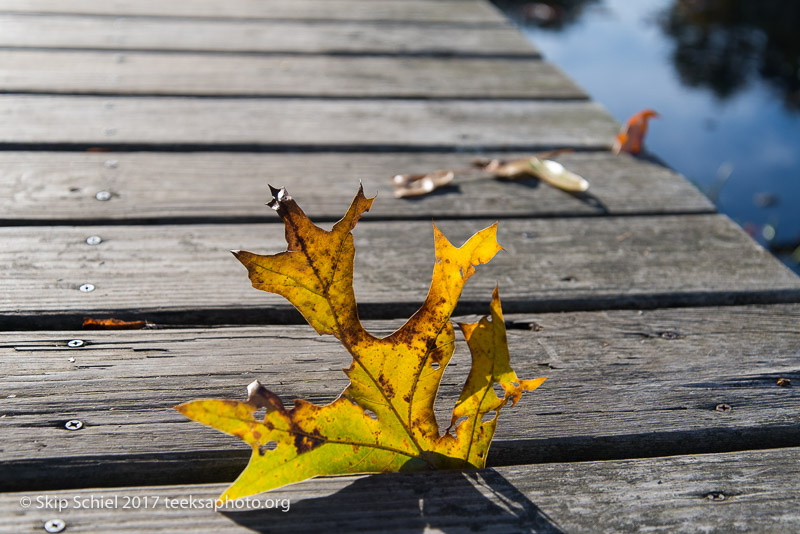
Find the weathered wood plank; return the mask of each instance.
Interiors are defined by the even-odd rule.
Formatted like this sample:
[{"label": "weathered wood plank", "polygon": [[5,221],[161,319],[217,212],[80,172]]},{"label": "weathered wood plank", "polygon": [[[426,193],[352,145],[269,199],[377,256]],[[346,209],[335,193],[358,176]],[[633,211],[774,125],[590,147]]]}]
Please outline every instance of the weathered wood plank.
[{"label": "weathered wood plank", "polygon": [[[513,365],[521,377],[550,376],[548,381],[514,408],[503,412],[489,460],[492,465],[637,457],[800,445],[800,410],[797,387],[778,387],[779,377],[800,383],[800,305],[592,312],[505,317],[510,323],[527,326],[535,321],[536,329],[510,329],[507,336]],[[308,325],[263,327],[112,332],[19,332],[0,335],[0,358],[3,362],[0,405],[4,430],[0,486],[3,490],[108,485],[231,480],[246,461],[249,449],[239,440],[183,419],[171,406],[195,398],[245,398],[245,386],[256,377],[288,403],[297,397],[320,403],[332,401],[348,383],[342,370],[351,360],[333,337],[318,337]],[[469,368],[470,356],[459,333],[455,354],[440,388],[437,418],[447,422]],[[376,335],[387,335],[403,321],[367,322],[367,328]],[[86,427],[72,433],[63,426],[70,419],[80,419]],[[82,339],[83,347],[68,348],[70,339]],[[717,411],[719,404],[728,404],[732,410]]]},{"label": "weathered wood plank", "polygon": [[445,23],[392,22],[378,23],[338,21],[319,21],[312,24],[299,20],[240,20],[166,19],[75,16],[54,15],[50,16],[0,14],[0,46],[18,48],[60,48],[94,50],[124,50],[277,53],[400,54],[449,54],[532,56],[537,54],[520,33],[511,27],[498,24],[465,26]]},{"label": "weathered wood plank", "polygon": [[0,0],[0,12],[10,13],[65,14],[87,15],[128,16],[210,18],[280,19],[388,21],[443,22],[462,23],[466,22],[499,23],[505,22],[505,18],[488,2],[480,0],[404,0],[400,2],[368,0],[289,0],[285,1],[235,0],[218,1],[214,0],[194,0],[190,2],[162,2],[155,0],[74,0],[68,2],[53,0]]},{"label": "weathered wood plank", "polygon": [[[499,182],[479,173],[457,176],[455,186],[435,195],[414,200],[393,199],[390,179],[394,174],[428,172],[436,169],[468,167],[474,156],[454,153],[369,154],[204,154],[0,152],[0,223],[9,224],[97,221],[275,221],[275,214],[264,206],[270,197],[266,185],[284,186],[301,200],[305,212],[314,219],[337,220],[354,193],[346,184],[363,183],[366,193],[379,196],[371,217],[440,219],[445,218],[621,214],[713,212],[714,206],[682,177],[661,166],[626,156],[614,156],[607,152],[565,154],[558,159],[591,181],[592,198],[578,198],[533,180],[520,183]],[[100,190],[114,193],[111,201],[100,202],[94,197]],[[503,159],[518,155],[502,154]]]},{"label": "weathered wood plank", "polygon": [[98,146],[120,144],[149,145],[216,145],[217,151],[228,145],[265,145],[269,148],[314,147],[400,147],[411,148],[529,147],[544,146],[609,147],[618,129],[617,124],[599,105],[589,102],[407,100],[353,100],[201,98],[117,98],[62,96],[18,96],[0,95],[0,144],[23,143],[38,146],[50,144],[86,144]]},{"label": "weathered wood plank", "polygon": [[249,55],[219,55],[97,52],[62,51],[0,50],[0,92],[104,94],[275,96],[441,98],[533,98],[573,99],[586,97],[585,93],[551,64],[534,59],[451,58],[447,60],[421,57],[372,57]]},{"label": "weathered wood plank", "polygon": [[[0,256],[0,322],[5,328],[68,327],[85,315],[120,313],[176,324],[263,322],[297,320],[296,311],[280,297],[251,289],[243,268],[227,251],[233,248],[271,254],[285,249],[282,224],[232,226],[196,225],[171,226],[9,227],[0,229],[0,238],[6,245]],[[800,280],[726,218],[718,215],[691,216],[615,217],[503,221],[497,238],[506,249],[467,284],[459,308],[464,313],[481,312],[497,282],[508,311],[537,311],[615,307],[639,307],[793,301],[800,297]],[[386,222],[363,223],[355,230],[355,292],[365,317],[383,318],[409,316],[427,295],[433,258],[431,222]],[[451,241],[459,244],[492,221],[449,221],[438,224]],[[84,240],[94,234],[105,240],[98,246],[87,245]],[[80,285],[89,283],[97,288],[90,293],[79,291]],[[380,203],[372,209],[380,215]]]},{"label": "weathered wood plank", "polygon": [[[764,451],[615,461],[541,465],[465,471],[450,471],[315,479],[250,498],[216,513],[211,507],[225,485],[156,486],[137,488],[94,489],[36,493],[8,493],[0,495],[0,510],[8,533],[40,532],[44,523],[53,519],[65,521],[68,531],[113,532],[264,532],[279,533],[318,532],[321,524],[327,532],[397,532],[498,533],[521,532],[556,533],[636,532],[649,531],[726,533],[739,532],[785,533],[800,530],[800,502],[796,493],[800,450],[789,448]],[[31,499],[29,507],[19,504]]]}]

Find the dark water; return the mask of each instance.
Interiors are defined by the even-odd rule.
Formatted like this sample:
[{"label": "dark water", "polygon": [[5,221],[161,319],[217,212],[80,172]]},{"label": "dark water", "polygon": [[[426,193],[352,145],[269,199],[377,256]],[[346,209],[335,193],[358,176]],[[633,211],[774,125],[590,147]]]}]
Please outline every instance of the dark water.
[{"label": "dark water", "polygon": [[494,0],[524,31],[546,58],[560,67],[620,122],[641,109],[654,108],[663,118],[651,121],[646,144],[648,149],[696,184],[718,207],[795,271],[800,273],[800,0],[568,0],[541,2]]}]

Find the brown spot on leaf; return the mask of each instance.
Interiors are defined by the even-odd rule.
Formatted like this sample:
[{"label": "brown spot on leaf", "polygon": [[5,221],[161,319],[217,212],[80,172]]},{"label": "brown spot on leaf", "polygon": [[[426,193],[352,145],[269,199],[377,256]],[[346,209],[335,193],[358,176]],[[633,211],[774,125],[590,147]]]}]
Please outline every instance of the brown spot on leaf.
[{"label": "brown spot on leaf", "polygon": [[295,434],[294,443],[297,450],[298,455],[309,451],[323,444],[324,442],[323,440],[314,438],[301,434]]},{"label": "brown spot on leaf", "polygon": [[382,372],[378,377],[378,382],[388,398],[394,398],[394,389],[391,384],[389,380],[388,381]]}]

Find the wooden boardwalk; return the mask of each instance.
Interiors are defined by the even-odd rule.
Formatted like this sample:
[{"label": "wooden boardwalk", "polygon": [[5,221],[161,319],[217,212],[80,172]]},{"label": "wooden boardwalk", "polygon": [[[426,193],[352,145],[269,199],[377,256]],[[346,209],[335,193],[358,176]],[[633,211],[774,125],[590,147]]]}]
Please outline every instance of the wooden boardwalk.
[{"label": "wooden boardwalk", "polygon": [[[248,0],[173,2],[147,0],[0,0],[0,385],[0,533],[43,532],[46,521],[63,520],[67,532],[617,532],[621,531],[800,532],[800,280],[750,239],[680,176],[649,159],[612,155],[609,149],[619,126],[483,0]],[[347,383],[340,369],[349,363],[336,339],[318,337],[285,300],[253,289],[229,248],[273,253],[285,249],[282,224],[268,207],[267,183],[286,187],[315,221],[331,222],[343,214],[359,183],[379,197],[356,231],[355,290],[366,325],[374,333],[390,333],[423,301],[433,264],[431,218],[456,243],[497,219],[503,252],[468,282],[457,315],[484,314],[495,282],[502,293],[513,363],[520,376],[550,376],[545,385],[502,414],[487,470],[314,479],[260,497],[291,501],[291,508],[219,513],[172,503],[215,498],[246,464],[250,449],[238,440],[186,420],[170,407],[198,397],[243,398],[245,386],[256,377],[283,398],[331,402]],[[413,201],[392,198],[390,179],[394,174],[468,166],[474,156],[509,158],[563,146],[577,149],[560,161],[591,181],[591,196],[578,198],[534,182],[506,183],[467,177],[441,193]],[[470,363],[464,344],[458,347],[439,394],[442,415],[452,407]],[[132,331],[82,331],[83,317],[147,320],[160,328]],[[86,508],[91,497],[115,500],[111,506]],[[79,431],[64,428],[70,419],[83,422]]]}]

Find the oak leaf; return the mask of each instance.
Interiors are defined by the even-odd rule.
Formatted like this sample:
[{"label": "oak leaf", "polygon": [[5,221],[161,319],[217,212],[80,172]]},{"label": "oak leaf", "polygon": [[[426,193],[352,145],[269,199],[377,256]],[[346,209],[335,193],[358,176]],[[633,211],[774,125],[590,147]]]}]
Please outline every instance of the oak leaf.
[{"label": "oak leaf", "polygon": [[612,150],[616,155],[625,152],[636,155],[641,151],[648,128],[648,123],[650,119],[659,117],[658,113],[651,109],[645,109],[629,117],[625,124],[621,129],[615,140]]},{"label": "oak leaf", "polygon": [[[336,400],[322,407],[298,398],[288,410],[279,397],[256,382],[250,385],[248,402],[225,400],[197,400],[175,407],[189,418],[245,440],[253,449],[249,464],[233,484],[220,496],[221,503],[321,475],[475,467],[483,467],[501,408],[509,402],[515,404],[523,391],[536,389],[545,379],[519,380],[510,367],[505,328],[496,288],[491,302],[491,318],[483,318],[477,323],[460,325],[472,353],[472,368],[453,412],[449,428],[441,432],[434,414],[434,404],[441,379],[454,350],[455,334],[450,319],[465,282],[475,271],[475,266],[490,261],[501,249],[496,239],[496,224],[476,233],[462,247],[454,247],[434,225],[436,260],[428,296],[420,309],[395,333],[379,339],[366,332],[359,319],[353,288],[354,245],[351,232],[361,215],[373,205],[360,189],[345,216],[328,231],[314,225],[284,189],[273,191],[272,207],[284,221],[287,251],[267,256],[241,251],[233,253],[247,267],[253,287],[282,295],[294,305],[319,334],[332,334],[354,358],[346,373],[351,382]],[[499,383],[505,393],[500,398],[492,387]],[[258,408],[267,408],[263,420],[255,417]]]},{"label": "oak leaf", "polygon": [[394,176],[393,183],[395,187],[394,194],[394,198],[406,198],[422,196],[448,185],[452,182],[455,176],[455,170],[439,170],[424,174],[399,174]]}]

